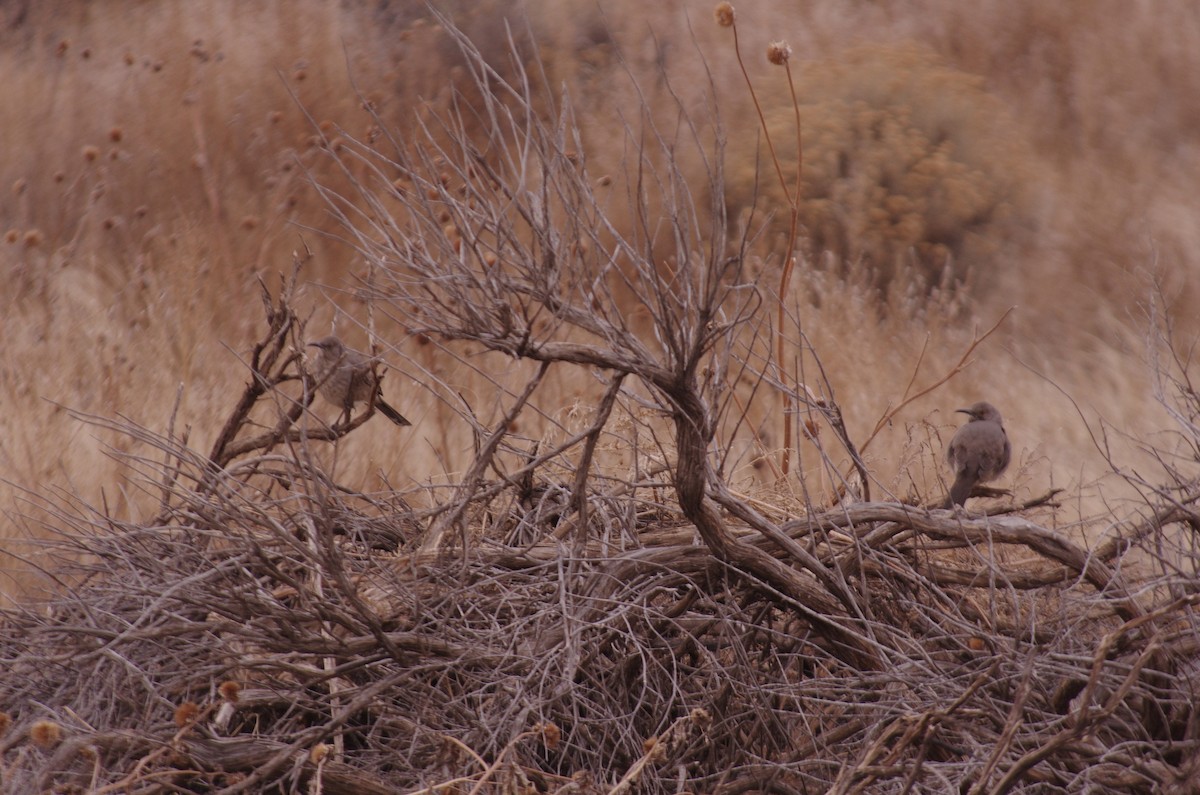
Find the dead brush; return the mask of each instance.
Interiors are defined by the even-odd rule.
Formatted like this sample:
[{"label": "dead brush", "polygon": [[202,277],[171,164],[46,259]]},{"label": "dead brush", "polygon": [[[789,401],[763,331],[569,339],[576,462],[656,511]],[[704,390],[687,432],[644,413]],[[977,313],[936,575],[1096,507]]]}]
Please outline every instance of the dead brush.
[{"label": "dead brush", "polygon": [[[612,224],[593,189],[569,104],[555,99],[530,70],[504,81],[462,36],[458,38],[481,103],[450,105],[413,139],[378,147],[350,139],[331,152],[353,194],[321,188],[370,275],[360,289],[373,308],[450,351],[501,352],[519,363],[493,381],[501,410],[487,423],[467,404],[459,414],[475,433],[474,457],[452,483],[363,495],[339,485],[325,455],[368,414],[335,429],[310,420],[297,343],[305,336],[287,285],[264,297],[266,328],[245,363],[250,380],[206,455],[172,427],[163,435],[121,419],[79,418],[137,442],[123,459],[158,503],[153,517],[129,519],[64,496],[37,513],[50,517],[60,594],[0,613],[0,709],[13,719],[0,741],[0,774],[12,792],[74,787],[92,791],[551,792],[780,792],[1113,790],[1147,792],[1184,788],[1195,774],[1197,552],[1191,540],[1199,491],[1183,480],[1146,492],[1146,509],[1096,521],[1104,542],[1088,550],[1054,525],[1053,493],[978,516],[860,498],[854,487],[791,510],[736,492],[723,473],[749,405],[766,389],[788,390],[771,355],[762,287],[740,278],[746,239],[727,230],[721,196],[721,148],[675,107],[679,125],[665,130],[648,108],[623,133],[636,143],[623,186],[633,227]],[[597,382],[600,395],[583,421],[535,443],[514,430],[555,416],[539,392],[552,369]],[[684,144],[704,148],[712,165],[704,190],[685,179],[671,154]],[[788,395],[833,428],[840,412],[830,393],[795,389]],[[835,475],[856,446],[843,424],[823,450]],[[28,739],[31,728],[49,721],[61,729],[53,749]],[[1136,549],[1161,567],[1138,579],[1125,566]],[[349,531],[366,526],[389,533],[394,552]],[[1195,417],[1195,392],[1177,389],[1182,416]],[[744,377],[757,387],[733,400],[729,384]]]}]

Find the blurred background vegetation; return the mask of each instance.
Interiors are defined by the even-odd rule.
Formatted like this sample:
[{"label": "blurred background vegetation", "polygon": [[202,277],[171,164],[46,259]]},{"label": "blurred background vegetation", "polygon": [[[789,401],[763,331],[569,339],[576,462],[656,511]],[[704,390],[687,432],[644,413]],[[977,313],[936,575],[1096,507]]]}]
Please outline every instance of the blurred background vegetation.
[{"label": "blurred background vegetation", "polygon": [[[1187,0],[1154,3],[1016,0],[792,3],[780,0],[739,7],[742,50],[785,171],[795,169],[794,115],[784,73],[763,56],[768,42],[786,38],[792,47],[804,146],[800,215],[805,253],[789,303],[828,370],[852,436],[863,437],[904,392],[919,361],[923,383],[950,369],[975,335],[1016,307],[963,374],[904,412],[870,449],[870,463],[898,497],[936,493],[944,435],[957,423],[950,411],[985,396],[1003,410],[1016,450],[1009,482],[1019,490],[1072,489],[1071,519],[1108,510],[1119,494],[1110,463],[1149,464],[1143,450],[1170,422],[1156,399],[1144,344],[1155,299],[1184,335],[1195,333],[1200,159],[1195,79],[1200,73],[1200,20]],[[66,410],[116,416],[162,430],[175,410],[198,448],[208,447],[246,374],[239,363],[261,324],[257,280],[288,270],[294,251],[311,248],[302,295],[314,329],[341,333],[362,346],[366,309],[353,289],[363,265],[343,243],[308,178],[336,187],[340,179],[323,150],[345,135],[368,141],[382,134],[378,120],[401,132],[447,106],[453,86],[469,90],[453,44],[420,2],[105,2],[0,2],[0,285],[0,538],[16,553],[43,516],[30,495],[68,494],[119,513],[139,511],[139,497],[110,452],[128,452],[132,441],[80,424]],[[628,156],[614,125],[638,123],[633,91],[677,95],[702,118],[706,94],[714,94],[725,134],[728,212],[739,219],[772,218],[756,246],[753,267],[769,288],[776,285],[788,213],[728,31],[713,24],[711,2],[604,0],[597,5],[489,1],[439,3],[504,71],[510,34],[544,65],[546,83],[571,95],[591,173],[619,173]],[[363,489],[451,476],[471,455],[471,437],[426,387],[430,373],[471,398],[486,421],[491,387],[396,322],[379,317],[376,331],[406,354],[387,381],[392,402],[417,424],[405,434],[386,429],[347,440],[339,465],[342,482]],[[13,594],[35,583],[25,566],[5,557],[0,593]],[[789,489],[749,460],[734,478],[744,488]],[[591,397],[579,385],[562,384],[559,413]],[[761,429],[766,445],[782,443],[777,430]]]}]

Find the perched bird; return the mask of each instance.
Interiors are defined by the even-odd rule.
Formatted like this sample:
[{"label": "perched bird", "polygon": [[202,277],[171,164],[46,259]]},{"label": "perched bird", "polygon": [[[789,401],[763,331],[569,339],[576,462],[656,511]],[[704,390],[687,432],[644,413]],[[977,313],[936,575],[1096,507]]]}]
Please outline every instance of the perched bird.
[{"label": "perched bird", "polygon": [[988,402],[978,402],[968,408],[955,410],[969,415],[970,420],[958,429],[947,448],[947,458],[955,476],[945,507],[962,506],[977,484],[993,480],[1002,474],[1010,463],[1011,447],[998,410]]},{"label": "perched bird", "polygon": [[337,336],[332,335],[309,343],[306,347],[313,347],[317,349],[311,373],[319,391],[324,398],[341,409],[348,419],[355,404],[370,401],[374,396],[374,407],[398,426],[408,426],[412,424],[382,398],[380,381],[373,366],[376,360],[366,354],[347,347]]}]

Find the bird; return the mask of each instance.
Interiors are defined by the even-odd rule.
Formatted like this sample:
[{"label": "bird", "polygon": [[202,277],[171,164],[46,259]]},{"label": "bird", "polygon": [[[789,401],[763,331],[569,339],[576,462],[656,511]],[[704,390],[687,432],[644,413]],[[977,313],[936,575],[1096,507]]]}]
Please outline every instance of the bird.
[{"label": "bird", "polygon": [[1001,475],[1009,465],[1011,456],[1011,446],[1004,428],[1000,412],[990,403],[983,401],[955,411],[969,415],[969,421],[958,429],[947,448],[946,457],[956,477],[944,507],[963,506],[977,484],[993,480]]},{"label": "bird", "polygon": [[408,426],[412,423],[382,399],[380,380],[373,366],[377,359],[346,346],[339,337],[332,335],[308,343],[306,347],[313,347],[317,349],[311,373],[318,390],[325,399],[340,408],[348,419],[354,404],[374,400],[374,407],[398,426]]}]

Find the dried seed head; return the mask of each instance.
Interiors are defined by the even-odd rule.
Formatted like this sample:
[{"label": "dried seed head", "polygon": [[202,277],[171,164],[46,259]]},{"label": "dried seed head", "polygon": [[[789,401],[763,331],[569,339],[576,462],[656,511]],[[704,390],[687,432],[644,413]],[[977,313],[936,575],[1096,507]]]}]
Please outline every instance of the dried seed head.
[{"label": "dried seed head", "polygon": [[544,723],[535,728],[541,735],[544,744],[547,749],[552,750],[556,749],[560,743],[561,739],[561,731],[557,725],[553,723]]},{"label": "dried seed head", "polygon": [[12,723],[11,716],[5,712],[0,712],[0,736],[6,733]]},{"label": "dried seed head", "polygon": [[310,751],[310,759],[314,764],[319,763],[327,757],[330,749],[328,744],[324,743],[317,743]]},{"label": "dried seed head", "polygon": [[791,47],[784,41],[777,41],[769,44],[767,48],[767,58],[769,62],[775,65],[785,65],[791,57]]},{"label": "dried seed head", "polygon": [[230,680],[223,681],[218,689],[219,693],[226,701],[233,702],[237,702],[240,694],[240,686],[237,682]]},{"label": "dried seed head", "polygon": [[174,722],[178,727],[183,728],[189,725],[196,719],[199,714],[199,707],[195,702],[187,701],[179,705],[174,712]]},{"label": "dried seed head", "polygon": [[40,230],[36,229],[25,231],[24,238],[24,245],[29,248],[34,248],[41,244],[43,236]]},{"label": "dried seed head", "polygon": [[90,145],[82,147],[81,153],[85,160],[89,161],[94,161],[100,156],[100,151],[98,147]]},{"label": "dried seed head", "polygon": [[732,4],[728,2],[721,2],[716,7],[714,11],[714,18],[718,25],[722,27],[732,27],[735,22],[735,13]]},{"label": "dried seed head", "polygon": [[109,137],[112,142],[120,142],[123,137],[123,130],[119,127],[114,127],[109,130]]},{"label": "dried seed head", "polygon": [[30,727],[29,736],[34,744],[43,749],[48,749],[54,747],[61,741],[62,733],[60,725],[50,720],[41,720],[36,722]]},{"label": "dried seed head", "polygon": [[5,235],[5,241],[10,244],[16,243],[20,239],[21,235],[20,231],[16,229],[9,229]]}]

